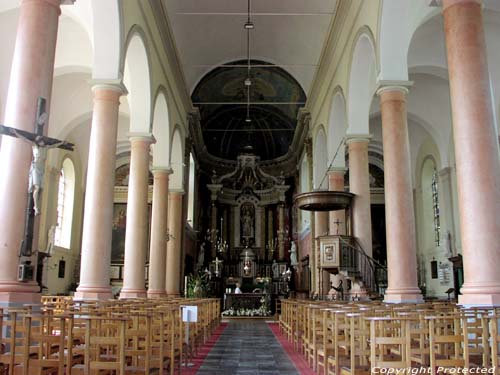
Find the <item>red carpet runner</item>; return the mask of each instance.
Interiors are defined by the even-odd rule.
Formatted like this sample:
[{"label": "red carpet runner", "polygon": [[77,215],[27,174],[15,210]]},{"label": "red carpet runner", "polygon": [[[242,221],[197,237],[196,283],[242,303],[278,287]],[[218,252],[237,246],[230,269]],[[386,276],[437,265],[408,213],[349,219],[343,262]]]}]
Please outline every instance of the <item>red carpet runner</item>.
[{"label": "red carpet runner", "polygon": [[282,336],[279,331],[279,324],[275,323],[268,323],[271,330],[274,334],[276,338],[279,342],[301,375],[314,375],[315,373],[309,367],[304,357],[299,353],[294,350],[293,344],[288,341],[286,337]]},{"label": "red carpet runner", "polygon": [[209,353],[212,348],[216,343],[227,325],[227,323],[221,323],[220,325],[208,340],[198,351],[196,357],[192,358],[191,362],[195,364],[187,369],[183,368],[182,370],[182,374],[192,375],[196,374],[198,370]]}]

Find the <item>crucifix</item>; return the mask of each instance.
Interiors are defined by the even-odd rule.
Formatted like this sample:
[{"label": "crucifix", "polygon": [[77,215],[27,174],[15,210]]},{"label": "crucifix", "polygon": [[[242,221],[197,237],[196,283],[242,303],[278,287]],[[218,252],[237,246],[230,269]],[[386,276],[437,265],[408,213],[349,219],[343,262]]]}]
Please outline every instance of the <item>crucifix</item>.
[{"label": "crucifix", "polygon": [[337,229],[336,233],[338,236],[339,232],[339,225],[343,223],[337,218],[335,222],[334,220],[334,225],[335,223],[337,227],[335,228]]},{"label": "crucifix", "polygon": [[73,151],[74,144],[45,136],[43,136],[44,126],[48,117],[46,110],[46,98],[38,98],[35,126],[35,133],[33,133],[4,125],[0,125],[0,135],[4,135],[18,138],[30,143],[32,147],[32,159],[29,176],[28,200],[25,218],[24,238],[21,245],[20,256],[31,256],[35,216],[40,215],[40,198],[43,187],[43,183],[47,150],[51,148],[56,148]]}]

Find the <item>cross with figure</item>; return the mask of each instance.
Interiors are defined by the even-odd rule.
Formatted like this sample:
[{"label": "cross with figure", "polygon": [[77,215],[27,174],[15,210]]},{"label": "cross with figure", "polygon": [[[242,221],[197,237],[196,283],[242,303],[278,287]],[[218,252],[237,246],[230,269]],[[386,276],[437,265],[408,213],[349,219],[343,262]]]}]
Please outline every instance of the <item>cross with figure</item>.
[{"label": "cross with figure", "polygon": [[336,233],[338,236],[339,232],[339,225],[343,223],[337,218],[335,222],[334,220],[334,224],[336,224],[336,229],[337,229]]},{"label": "cross with figure", "polygon": [[74,145],[71,143],[48,137],[43,135],[45,123],[48,117],[46,110],[46,99],[39,97],[37,105],[37,111],[35,125],[35,133],[33,133],[4,125],[0,125],[0,135],[4,135],[18,138],[30,143],[32,147],[32,159],[29,176],[28,201],[25,226],[25,234],[20,253],[23,256],[31,256],[32,252],[31,247],[32,247],[34,220],[34,216],[40,215],[40,200],[43,184],[46,157],[48,148],[58,148],[73,151]]}]

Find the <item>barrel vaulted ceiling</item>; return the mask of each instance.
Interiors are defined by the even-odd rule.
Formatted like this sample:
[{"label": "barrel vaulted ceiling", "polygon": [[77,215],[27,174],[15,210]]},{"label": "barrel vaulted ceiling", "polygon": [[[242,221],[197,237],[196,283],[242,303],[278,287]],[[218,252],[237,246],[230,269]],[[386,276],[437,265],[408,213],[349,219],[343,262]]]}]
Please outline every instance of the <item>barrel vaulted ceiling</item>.
[{"label": "barrel vaulted ceiling", "polygon": [[188,90],[192,96],[193,106],[200,108],[200,124],[205,145],[212,155],[226,159],[234,159],[239,150],[246,145],[252,145],[262,159],[273,159],[286,153],[293,137],[298,109],[305,104],[306,94],[310,88],[336,7],[337,0],[251,0],[251,19],[255,26],[250,32],[250,56],[252,60],[251,76],[253,81],[250,97],[250,123],[245,122],[247,97],[244,83],[247,73],[247,31],[244,27],[247,17],[247,0],[163,0],[170,22]]}]

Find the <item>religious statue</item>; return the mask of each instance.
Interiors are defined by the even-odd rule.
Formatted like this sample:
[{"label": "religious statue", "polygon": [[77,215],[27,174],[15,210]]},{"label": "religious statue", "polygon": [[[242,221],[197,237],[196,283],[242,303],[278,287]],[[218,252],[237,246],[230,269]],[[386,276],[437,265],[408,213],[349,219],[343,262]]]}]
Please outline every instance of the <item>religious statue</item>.
[{"label": "religious statue", "polygon": [[273,278],[278,278],[280,277],[279,268],[278,262],[277,264],[275,260],[273,260],[272,269],[273,274]]},{"label": "religious statue", "polygon": [[243,214],[241,219],[242,223],[243,233],[243,237],[253,237],[254,230],[253,221],[253,216],[251,210],[249,206],[243,206]]},{"label": "religious statue", "polygon": [[52,225],[48,231],[48,238],[46,252],[49,255],[51,255],[54,247],[55,239],[55,234],[56,226],[54,225]]},{"label": "religious statue", "polygon": [[205,250],[205,242],[202,242],[201,247],[200,245],[199,255],[198,253],[197,268],[201,270],[204,264]]},{"label": "religious statue", "polygon": [[294,241],[291,242],[290,255],[290,263],[292,267],[296,267],[298,265],[297,254],[297,249]]},{"label": "religious statue", "polygon": [[57,148],[66,143],[63,141],[59,141],[51,144],[47,143],[43,136],[36,136],[33,140],[25,136],[20,132],[15,129],[13,131],[16,137],[26,140],[32,144],[32,161],[29,174],[29,193],[33,194],[34,210],[36,216],[40,214],[40,202],[41,192],[43,188],[45,165],[47,154],[47,149],[52,148]]},{"label": "religious statue", "polygon": [[43,97],[38,99],[35,124],[35,133],[3,125],[0,125],[0,135],[5,135],[21,139],[30,143],[32,147],[32,160],[29,175],[29,196],[25,219],[24,238],[21,243],[20,256],[31,256],[33,249],[33,236],[35,224],[35,216],[40,215],[40,201],[44,175],[46,155],[46,150],[50,148],[58,148],[73,151],[74,144],[67,142],[44,136],[44,126],[49,114],[45,111],[46,101]]}]

